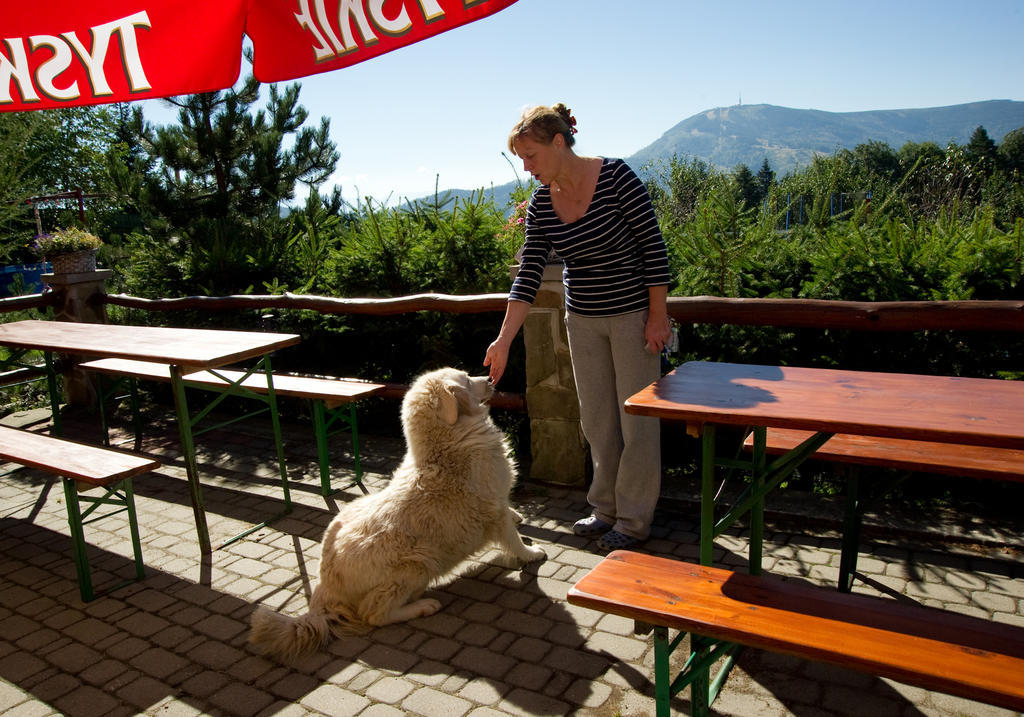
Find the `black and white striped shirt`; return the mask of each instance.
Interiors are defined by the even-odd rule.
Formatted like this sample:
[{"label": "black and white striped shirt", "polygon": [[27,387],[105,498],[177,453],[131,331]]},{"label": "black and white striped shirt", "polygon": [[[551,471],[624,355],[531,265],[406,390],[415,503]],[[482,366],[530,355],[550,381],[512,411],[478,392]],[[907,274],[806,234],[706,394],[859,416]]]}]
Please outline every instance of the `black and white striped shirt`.
[{"label": "black and white striped shirt", "polygon": [[538,291],[549,251],[553,249],[564,262],[563,281],[566,291],[566,309],[582,316],[614,316],[649,308],[648,286],[669,285],[670,277],[665,245],[646,188],[634,172],[620,159],[604,158],[592,201],[585,214],[575,222],[563,223],[554,212],[549,185],[539,187],[532,196],[526,216],[526,238],[520,262],[520,268],[509,294],[510,299],[532,303]]}]

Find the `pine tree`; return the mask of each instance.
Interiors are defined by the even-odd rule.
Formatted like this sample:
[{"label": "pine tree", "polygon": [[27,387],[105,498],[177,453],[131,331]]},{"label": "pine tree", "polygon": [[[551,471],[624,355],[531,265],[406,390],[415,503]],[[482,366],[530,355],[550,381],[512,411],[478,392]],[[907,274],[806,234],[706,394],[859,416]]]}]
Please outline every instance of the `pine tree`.
[{"label": "pine tree", "polygon": [[763,195],[761,189],[760,184],[746,164],[740,164],[734,170],[733,175],[733,179],[740,197],[744,205],[748,208],[757,207]]},{"label": "pine tree", "polygon": [[757,175],[757,178],[760,191],[759,201],[769,196],[771,189],[775,183],[775,173],[771,168],[767,157],[765,157],[762,166]]},{"label": "pine tree", "polygon": [[998,158],[996,145],[983,126],[978,126],[973,133],[965,149],[968,158],[972,165],[978,168],[985,175],[991,174],[996,167]]},{"label": "pine tree", "polygon": [[297,82],[283,88],[270,84],[266,106],[258,110],[260,83],[250,76],[239,88],[169,99],[179,110],[177,124],[144,129],[158,169],[146,176],[144,192],[147,216],[160,219],[149,224],[149,230],[175,241],[184,240],[186,279],[208,291],[227,292],[244,291],[272,278],[285,260],[290,238],[281,219],[282,206],[294,197],[297,183],[315,189],[332,174],[340,156],[329,135],[330,119],[322,118],[318,128],[303,127],[309,114],[298,102],[300,86]]},{"label": "pine tree", "polygon": [[1024,126],[1005,134],[998,148],[1001,166],[1011,174],[1015,172],[1019,175],[1024,175]]}]

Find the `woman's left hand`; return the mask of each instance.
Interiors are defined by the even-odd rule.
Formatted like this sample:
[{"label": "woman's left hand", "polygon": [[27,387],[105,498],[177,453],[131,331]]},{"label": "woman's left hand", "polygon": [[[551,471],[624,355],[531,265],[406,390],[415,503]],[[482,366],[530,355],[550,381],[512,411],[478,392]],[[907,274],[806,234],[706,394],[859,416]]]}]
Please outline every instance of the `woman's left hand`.
[{"label": "woman's left hand", "polygon": [[659,316],[649,316],[645,326],[645,339],[647,349],[652,353],[656,354],[662,351],[668,344],[671,338],[671,322],[666,314]]}]

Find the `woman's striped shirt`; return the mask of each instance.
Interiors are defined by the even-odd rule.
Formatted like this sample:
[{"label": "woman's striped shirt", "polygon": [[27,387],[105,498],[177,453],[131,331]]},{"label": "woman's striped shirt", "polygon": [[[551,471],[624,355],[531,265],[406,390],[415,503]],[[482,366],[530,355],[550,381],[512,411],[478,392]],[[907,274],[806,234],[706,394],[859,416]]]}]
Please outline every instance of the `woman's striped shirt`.
[{"label": "woman's striped shirt", "polygon": [[622,160],[605,158],[603,162],[592,201],[585,214],[575,222],[563,223],[554,212],[549,186],[540,186],[533,194],[526,216],[526,238],[520,262],[520,268],[509,295],[510,299],[532,303],[539,289],[548,254],[552,249],[564,261],[563,280],[566,291],[566,309],[582,316],[612,316],[647,309],[649,305],[648,286],[668,285],[670,280],[666,250],[647,190],[634,172]]}]

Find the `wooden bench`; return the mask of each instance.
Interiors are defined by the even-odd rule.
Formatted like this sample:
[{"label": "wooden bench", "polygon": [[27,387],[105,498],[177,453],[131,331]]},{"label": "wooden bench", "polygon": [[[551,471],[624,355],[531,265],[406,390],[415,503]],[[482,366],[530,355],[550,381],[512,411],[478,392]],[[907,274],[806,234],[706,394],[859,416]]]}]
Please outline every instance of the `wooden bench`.
[{"label": "wooden bench", "polygon": [[[277,397],[303,398],[311,401],[321,483],[321,491],[324,496],[332,494],[329,460],[328,437],[336,425],[350,431],[352,439],[355,480],[353,484],[363,488],[355,404],[358,400],[382,393],[387,386],[355,379],[311,377],[274,373],[273,388]],[[136,379],[170,382],[169,366],[161,363],[109,358],[85,362],[78,365],[81,369],[119,378],[126,378],[131,381],[133,417],[137,441],[141,434],[138,402],[134,384]],[[266,395],[268,391],[265,375],[261,373],[246,374],[243,370],[217,369],[186,374],[183,379],[186,386],[237,395],[255,394]],[[106,435],[107,425],[104,401],[100,401],[102,423]]]},{"label": "wooden bench", "polygon": [[[925,688],[1020,711],[1024,709],[1024,628],[883,598],[844,593],[768,576],[754,576],[627,551],[614,551],[591,570],[568,593],[568,603],[624,617],[654,627],[656,708],[659,717],[670,715],[670,698],[691,684],[691,715],[705,715],[725,675],[711,682],[708,668],[737,644],[837,665]],[[673,682],[669,672],[669,657],[686,632],[691,634],[691,661]],[[670,643],[668,629],[681,631]]]},{"label": "wooden bench", "polygon": [[[811,458],[834,463],[888,468],[911,472],[925,472],[1008,481],[1024,481],[1024,450],[1019,450],[845,434],[833,435]],[[849,592],[856,566],[863,514],[870,504],[861,497],[858,471],[850,471],[846,483],[846,508],[840,569],[839,588]],[[766,452],[775,455],[785,454],[813,436],[813,432],[769,427],[766,431]],[[882,495],[907,476],[903,475],[889,483],[876,498]],[[750,451],[753,446],[753,433],[745,438],[744,449]]]},{"label": "wooden bench", "polygon": [[[87,603],[95,598],[86,548],[83,525],[120,512],[127,511],[135,565],[135,580],[145,577],[132,486],[132,478],[161,466],[158,461],[142,456],[76,442],[6,426],[0,426],[0,459],[62,476],[74,559],[82,600]],[[75,483],[105,489],[102,497],[80,494]],[[91,518],[91,514],[101,506],[114,506],[116,510]],[[82,503],[89,505],[83,512]],[[126,582],[109,589],[117,589]]]}]

